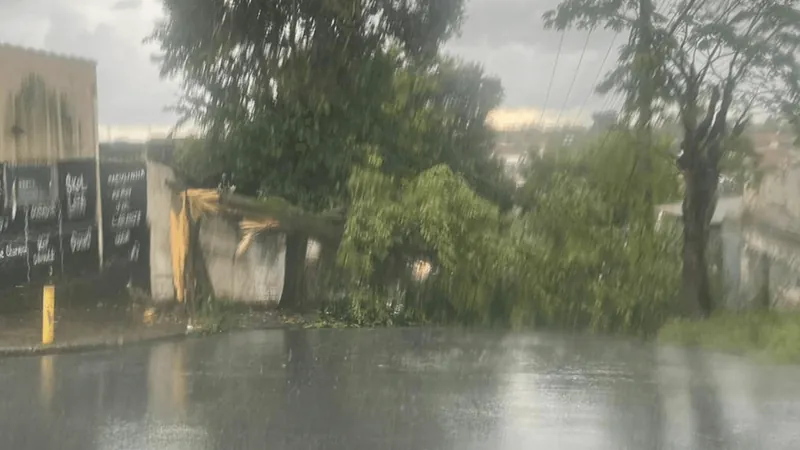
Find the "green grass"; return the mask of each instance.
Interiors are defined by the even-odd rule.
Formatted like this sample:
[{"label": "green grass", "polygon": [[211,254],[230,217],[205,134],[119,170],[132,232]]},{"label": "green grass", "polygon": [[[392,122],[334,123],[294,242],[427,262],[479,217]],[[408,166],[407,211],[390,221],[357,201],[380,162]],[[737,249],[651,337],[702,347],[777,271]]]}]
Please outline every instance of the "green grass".
[{"label": "green grass", "polygon": [[754,312],[737,314],[729,313],[716,315],[707,320],[698,321],[682,320],[673,320],[664,325],[659,332],[658,339],[662,342],[688,346],[695,346],[711,350],[768,358],[775,361],[789,363],[800,363],[800,313],[781,313]]}]

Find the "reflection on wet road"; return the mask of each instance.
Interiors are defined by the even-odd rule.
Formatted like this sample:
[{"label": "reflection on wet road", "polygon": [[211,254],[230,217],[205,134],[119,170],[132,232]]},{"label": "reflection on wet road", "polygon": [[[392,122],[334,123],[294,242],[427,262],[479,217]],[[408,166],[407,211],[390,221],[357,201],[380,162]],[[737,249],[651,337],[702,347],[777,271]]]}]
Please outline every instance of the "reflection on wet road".
[{"label": "reflection on wet road", "polygon": [[445,330],[377,330],[261,331],[127,348],[121,351],[0,360],[0,449],[106,450],[367,449],[614,449],[800,449],[800,366],[762,366],[736,357],[665,348],[629,341],[556,335],[495,333]]}]

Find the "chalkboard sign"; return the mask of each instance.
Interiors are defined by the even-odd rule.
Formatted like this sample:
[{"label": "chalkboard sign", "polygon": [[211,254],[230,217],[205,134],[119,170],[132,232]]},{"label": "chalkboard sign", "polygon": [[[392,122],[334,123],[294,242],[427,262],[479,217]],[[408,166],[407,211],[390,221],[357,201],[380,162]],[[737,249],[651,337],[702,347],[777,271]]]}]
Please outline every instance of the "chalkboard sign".
[{"label": "chalkboard sign", "polygon": [[30,235],[28,242],[28,257],[30,276],[30,280],[45,280],[51,275],[58,275],[62,267],[60,249],[61,244],[58,233],[43,232]]},{"label": "chalkboard sign", "polygon": [[29,279],[28,264],[28,250],[27,242],[23,239],[19,240],[12,240],[0,241],[0,287],[9,287],[18,286],[27,283]]},{"label": "chalkboard sign", "polygon": [[62,214],[62,219],[65,223],[88,222],[94,223],[96,219],[96,168],[94,160],[76,161],[62,162],[58,164],[58,191]]},{"label": "chalkboard sign", "polygon": [[60,209],[53,182],[53,167],[48,165],[35,166],[31,165],[22,165],[16,166],[8,165],[6,169],[10,197],[9,202],[10,206],[7,210],[5,215],[10,218],[6,234],[20,235],[32,230],[46,230],[50,232],[57,232],[60,221]]},{"label": "chalkboard sign", "polygon": [[147,187],[146,166],[141,163],[102,163],[101,168],[101,195],[103,226],[103,245],[104,259],[110,262],[117,260],[137,263],[141,260],[142,248],[149,235],[146,219],[147,203]]},{"label": "chalkboard sign", "polygon": [[6,196],[0,204],[7,206],[0,209],[0,287],[8,287],[44,281],[52,275],[73,274],[77,275],[98,270],[98,241],[96,207],[97,190],[95,160],[61,162],[57,165],[25,166],[6,165],[3,169]]},{"label": "chalkboard sign", "polygon": [[39,205],[47,205],[56,203],[53,186],[53,168],[48,165],[19,165],[17,166],[9,166],[6,171],[9,183],[9,188],[12,197],[10,201],[19,207]]},{"label": "chalkboard sign", "polygon": [[64,230],[61,235],[60,248],[60,252],[62,263],[62,274],[69,276],[76,276],[97,271],[99,259],[98,254],[98,241],[97,228],[94,226],[82,227],[84,228],[75,227],[69,230]]},{"label": "chalkboard sign", "polygon": [[0,173],[1,180],[0,181],[0,240],[5,241],[17,239],[17,235],[24,235],[25,221],[25,214],[23,210],[15,207],[12,197],[12,181],[10,177],[10,167],[4,164]]}]

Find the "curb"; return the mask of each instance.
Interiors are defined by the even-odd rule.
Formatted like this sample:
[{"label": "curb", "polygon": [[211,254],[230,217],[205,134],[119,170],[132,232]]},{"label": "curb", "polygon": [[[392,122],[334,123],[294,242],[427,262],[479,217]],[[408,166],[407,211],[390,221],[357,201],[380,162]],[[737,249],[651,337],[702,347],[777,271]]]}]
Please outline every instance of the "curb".
[{"label": "curb", "polygon": [[184,332],[176,332],[150,337],[126,340],[122,339],[108,340],[98,342],[76,343],[64,343],[45,346],[41,345],[26,347],[14,347],[0,348],[0,358],[6,358],[32,356],[38,356],[87,352],[104,350],[114,348],[131,347],[137,345],[158,342],[164,342],[193,336]]},{"label": "curb", "polygon": [[279,324],[277,325],[268,325],[261,327],[239,328],[216,331],[198,330],[189,332],[185,331],[168,333],[156,336],[125,340],[121,339],[107,340],[98,342],[76,343],[59,343],[47,346],[38,345],[27,347],[0,347],[0,358],[9,358],[33,356],[41,356],[63,354],[92,352],[113,349],[118,349],[148,344],[214,336],[241,332],[275,330],[293,329],[288,324]]}]

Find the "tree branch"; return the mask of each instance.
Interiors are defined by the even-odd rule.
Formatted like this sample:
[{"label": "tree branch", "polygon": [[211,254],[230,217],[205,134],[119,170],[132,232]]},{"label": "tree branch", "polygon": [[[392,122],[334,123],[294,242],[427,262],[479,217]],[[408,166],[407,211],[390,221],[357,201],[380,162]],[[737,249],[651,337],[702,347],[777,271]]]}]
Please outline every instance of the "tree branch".
[{"label": "tree branch", "polygon": [[688,16],[692,9],[698,4],[698,0],[690,0],[685,6],[682,12],[679,12],[672,20],[672,25],[668,29],[667,36],[671,36],[676,32],[678,28]]}]

